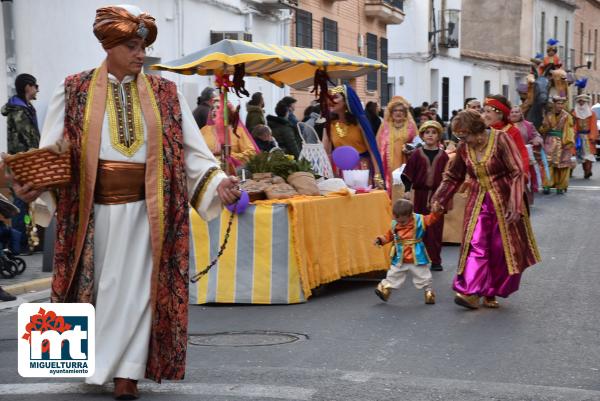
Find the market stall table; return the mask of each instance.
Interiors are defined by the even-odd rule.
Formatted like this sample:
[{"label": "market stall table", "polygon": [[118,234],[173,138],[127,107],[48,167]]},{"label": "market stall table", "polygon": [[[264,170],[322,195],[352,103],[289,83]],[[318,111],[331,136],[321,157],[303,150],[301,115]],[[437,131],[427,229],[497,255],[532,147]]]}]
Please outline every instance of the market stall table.
[{"label": "market stall table", "polygon": [[[216,265],[196,283],[190,285],[190,302],[199,304],[210,303],[223,303],[286,304],[304,302],[311,294],[311,289],[342,278],[369,272],[386,270],[389,266],[389,247],[379,248],[373,245],[374,238],[389,229],[392,217],[389,198],[383,190],[365,194],[332,194],[322,197],[305,196],[273,201],[259,201],[249,206],[245,213],[234,217],[228,245]],[[191,218],[195,261],[191,266],[190,276],[202,270],[217,254],[229,221],[230,212],[224,210],[220,217],[207,223],[193,211]]]}]

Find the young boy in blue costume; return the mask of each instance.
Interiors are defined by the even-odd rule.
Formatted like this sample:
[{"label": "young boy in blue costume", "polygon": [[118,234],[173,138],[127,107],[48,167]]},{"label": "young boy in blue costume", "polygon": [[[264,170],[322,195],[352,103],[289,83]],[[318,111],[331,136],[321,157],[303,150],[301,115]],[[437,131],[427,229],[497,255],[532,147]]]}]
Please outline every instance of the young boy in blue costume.
[{"label": "young boy in blue costume", "polygon": [[406,278],[408,272],[412,273],[414,286],[418,289],[424,289],[425,304],[435,304],[435,294],[432,287],[432,274],[428,267],[430,259],[427,253],[423,239],[426,229],[440,219],[442,215],[433,213],[425,216],[413,212],[413,204],[409,200],[399,199],[394,203],[392,212],[394,217],[391,228],[385,235],[376,237],[375,243],[378,247],[393,241],[391,265],[386,276],[378,285],[374,292],[386,303],[391,295],[391,290],[400,288]]}]

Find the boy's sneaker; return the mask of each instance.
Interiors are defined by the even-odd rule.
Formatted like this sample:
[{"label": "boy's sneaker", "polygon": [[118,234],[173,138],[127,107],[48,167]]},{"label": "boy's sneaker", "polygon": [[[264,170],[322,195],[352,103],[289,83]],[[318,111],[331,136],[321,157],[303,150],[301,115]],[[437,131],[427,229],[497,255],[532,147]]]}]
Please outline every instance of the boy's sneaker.
[{"label": "boy's sneaker", "polygon": [[430,269],[432,271],[443,271],[443,266],[440,264],[436,264],[432,263]]},{"label": "boy's sneaker", "polygon": [[426,290],[424,294],[425,296],[425,304],[430,304],[428,305],[435,304],[435,293],[431,290]]},{"label": "boy's sneaker", "polygon": [[12,301],[16,299],[16,296],[13,295],[7,292],[3,289],[0,286],[0,301]]},{"label": "boy's sneaker", "polygon": [[387,302],[391,294],[391,290],[390,288],[384,287],[382,283],[379,283],[376,288],[375,291],[376,294],[382,301]]}]

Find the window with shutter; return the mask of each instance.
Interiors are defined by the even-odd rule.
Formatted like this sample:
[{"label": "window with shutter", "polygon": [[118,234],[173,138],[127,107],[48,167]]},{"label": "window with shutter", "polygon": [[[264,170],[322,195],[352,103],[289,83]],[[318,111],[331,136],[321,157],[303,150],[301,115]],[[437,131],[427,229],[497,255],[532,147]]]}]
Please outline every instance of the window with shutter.
[{"label": "window with shutter", "polygon": [[[381,83],[380,94],[380,103],[381,107],[385,107],[389,101],[390,97],[390,88],[388,84],[388,76],[387,69],[382,69],[380,72]],[[388,42],[387,38],[381,37],[380,40],[380,61],[387,66],[388,62]]]},{"label": "window with shutter", "polygon": [[[374,60],[378,60],[378,39],[376,35],[369,33],[366,34],[367,57]],[[367,74],[367,90],[372,91],[377,91],[378,87],[378,73],[375,71]]]},{"label": "window with shutter", "polygon": [[220,41],[225,39],[234,40],[239,40],[252,41],[252,34],[247,32],[239,31],[210,31],[210,44],[214,44]]},{"label": "window with shutter", "polygon": [[323,18],[323,49],[328,50],[334,51],[338,51],[338,25],[336,21],[331,20],[327,18]]},{"label": "window with shutter", "polygon": [[299,47],[312,48],[312,13],[297,9],[296,12],[296,46]]}]

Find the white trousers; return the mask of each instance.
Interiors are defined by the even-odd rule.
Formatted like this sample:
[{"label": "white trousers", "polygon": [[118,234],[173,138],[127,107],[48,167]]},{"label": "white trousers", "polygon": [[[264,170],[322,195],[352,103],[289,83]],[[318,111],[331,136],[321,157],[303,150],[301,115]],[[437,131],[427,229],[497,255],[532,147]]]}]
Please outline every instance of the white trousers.
[{"label": "white trousers", "polygon": [[95,267],[96,350],[96,363],[94,375],[85,380],[90,384],[104,384],[116,377],[138,380],[144,377],[146,366],[151,328],[150,288],[151,284],[152,261],[148,218],[144,201],[116,205],[94,205],[95,221],[94,259]]},{"label": "white trousers", "polygon": [[427,265],[417,265],[409,263],[404,263],[398,266],[393,264],[387,272],[386,278],[382,280],[382,286],[390,288],[397,289],[401,287],[405,280],[408,272],[412,274],[413,283],[417,289],[432,290],[432,274]]}]

